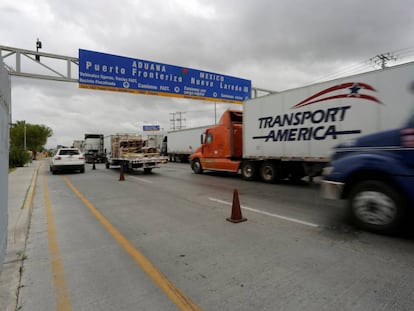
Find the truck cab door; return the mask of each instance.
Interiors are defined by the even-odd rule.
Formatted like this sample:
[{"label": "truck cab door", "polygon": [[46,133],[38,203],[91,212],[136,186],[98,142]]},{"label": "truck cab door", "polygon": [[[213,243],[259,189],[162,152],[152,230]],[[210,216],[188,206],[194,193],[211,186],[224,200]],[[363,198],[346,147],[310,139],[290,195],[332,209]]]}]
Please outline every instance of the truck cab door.
[{"label": "truck cab door", "polygon": [[215,142],[215,135],[212,133],[214,132],[208,132],[206,136],[206,138],[204,148],[204,157],[207,158],[213,158],[217,157],[217,150]]},{"label": "truck cab door", "polygon": [[208,131],[206,135],[204,149],[204,154],[205,158],[215,158],[220,157],[222,156],[222,152],[220,150],[220,146],[219,139],[220,141],[219,135],[215,135],[214,131]]}]

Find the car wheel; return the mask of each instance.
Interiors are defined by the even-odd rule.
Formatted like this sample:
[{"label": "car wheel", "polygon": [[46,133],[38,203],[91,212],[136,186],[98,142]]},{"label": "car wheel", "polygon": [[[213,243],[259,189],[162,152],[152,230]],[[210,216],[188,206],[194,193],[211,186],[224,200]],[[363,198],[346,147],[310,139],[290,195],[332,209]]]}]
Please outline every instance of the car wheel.
[{"label": "car wheel", "polygon": [[203,172],[203,171],[200,161],[198,159],[194,159],[196,160],[192,161],[191,167],[193,171],[197,174],[202,174]]},{"label": "car wheel", "polygon": [[392,186],[380,181],[374,180],[367,180],[359,183],[354,186],[350,193],[348,204],[351,220],[359,227],[371,231],[386,233],[390,233],[399,228],[404,218],[406,210],[405,201]]},{"label": "car wheel", "polygon": [[254,180],[256,176],[256,166],[254,162],[248,161],[246,161],[242,163],[241,170],[242,178],[249,181]]},{"label": "car wheel", "polygon": [[85,167],[83,167],[82,169],[81,167],[80,173],[85,173]]}]

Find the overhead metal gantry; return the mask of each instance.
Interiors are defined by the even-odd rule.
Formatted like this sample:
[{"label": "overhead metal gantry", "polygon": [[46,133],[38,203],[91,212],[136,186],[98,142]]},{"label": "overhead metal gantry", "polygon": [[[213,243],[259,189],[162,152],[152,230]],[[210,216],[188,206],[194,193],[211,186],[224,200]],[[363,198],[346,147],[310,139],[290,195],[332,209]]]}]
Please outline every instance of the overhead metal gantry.
[{"label": "overhead metal gantry", "polygon": [[[66,56],[16,48],[5,46],[0,46],[0,57],[6,65],[9,75],[14,76],[40,79],[49,80],[78,83],[78,73],[79,59],[75,57]],[[251,97],[256,98],[267,94],[278,93],[275,91],[260,88],[252,87]],[[40,68],[45,73],[39,73],[39,68]]]},{"label": "overhead metal gantry", "polygon": [[[79,63],[79,59],[75,57],[66,56],[22,49],[5,46],[0,46],[0,57],[6,65],[9,75],[15,76],[49,80],[69,82],[78,82],[77,74],[77,70]],[[34,70],[39,72],[39,67],[44,72],[43,74],[31,72]],[[24,60],[28,60],[28,62],[24,62]]]}]

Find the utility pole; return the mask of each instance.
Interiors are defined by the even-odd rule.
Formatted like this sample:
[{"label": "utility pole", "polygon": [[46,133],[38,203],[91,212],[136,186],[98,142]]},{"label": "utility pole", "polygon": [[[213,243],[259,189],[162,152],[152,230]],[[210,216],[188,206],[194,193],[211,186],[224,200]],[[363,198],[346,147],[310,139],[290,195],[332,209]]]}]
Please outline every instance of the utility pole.
[{"label": "utility pole", "polygon": [[172,119],[170,119],[171,124],[170,126],[171,130],[175,131],[173,130],[177,129],[175,127],[175,121],[176,121],[175,117],[176,113],[170,113],[171,116],[172,114]]},{"label": "utility pole", "polygon": [[[182,118],[182,115],[186,113],[184,112],[176,112],[174,113],[170,113],[171,116],[172,114],[172,119],[170,119],[171,124],[171,128],[174,132],[174,130],[179,130],[185,127],[182,122],[186,120]],[[178,122],[178,125],[175,124]]]},{"label": "utility pole", "polygon": [[178,112],[176,113],[180,116],[177,119],[177,120],[179,123],[178,129],[181,129],[185,127],[183,124],[183,120],[184,121],[186,120],[182,118],[182,115],[186,113],[184,112]]},{"label": "utility pole", "polygon": [[27,136],[26,130],[27,132],[26,127],[26,121],[24,121],[24,150],[26,153],[27,147],[27,139],[26,134]]},{"label": "utility pole", "polygon": [[380,65],[382,69],[386,68],[387,62],[393,60],[397,60],[397,58],[390,53],[382,53],[384,54],[379,54],[369,60],[377,65]]}]

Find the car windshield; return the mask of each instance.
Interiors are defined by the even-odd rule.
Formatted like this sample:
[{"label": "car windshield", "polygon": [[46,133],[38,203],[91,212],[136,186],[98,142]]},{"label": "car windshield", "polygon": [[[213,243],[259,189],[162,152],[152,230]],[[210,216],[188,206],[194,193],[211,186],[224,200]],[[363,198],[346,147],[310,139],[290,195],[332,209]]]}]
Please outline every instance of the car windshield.
[{"label": "car windshield", "polygon": [[73,149],[69,149],[71,150],[60,150],[59,155],[77,155],[79,154],[79,150]]}]

